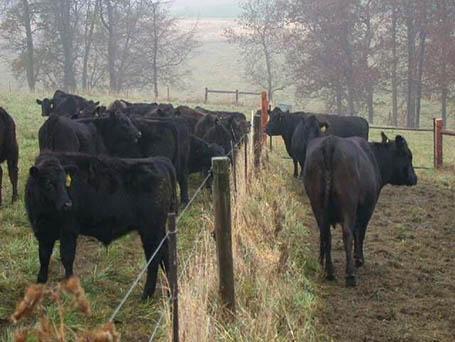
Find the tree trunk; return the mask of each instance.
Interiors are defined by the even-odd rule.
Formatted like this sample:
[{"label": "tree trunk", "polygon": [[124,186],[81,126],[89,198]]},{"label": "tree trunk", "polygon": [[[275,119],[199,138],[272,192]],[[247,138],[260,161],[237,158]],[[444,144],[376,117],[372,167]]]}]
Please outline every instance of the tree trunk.
[{"label": "tree trunk", "polygon": [[415,52],[416,48],[415,45],[415,40],[416,36],[415,29],[414,14],[415,14],[413,1],[408,1],[407,6],[406,4],[407,10],[406,20],[407,32],[407,51],[408,55],[407,76],[407,88],[408,86],[407,95],[407,127],[415,127],[415,104],[416,104],[414,79],[415,71]]},{"label": "tree trunk", "polygon": [[157,24],[158,26],[157,13],[157,8],[158,4],[155,4],[152,6],[153,10],[153,59],[152,63],[153,71],[153,87],[154,91],[155,99],[157,99],[159,95],[158,82],[158,46],[159,44],[158,39],[159,39],[158,35],[158,31]]},{"label": "tree trunk", "polygon": [[[96,1],[94,10],[90,13],[90,5],[88,5],[87,12],[86,27],[85,40],[85,44],[83,60],[82,81],[82,89],[87,91],[88,87],[88,63],[92,44],[94,28],[95,24],[96,13],[98,13],[98,1]],[[90,25],[88,29],[87,28],[88,25]],[[91,18],[89,17],[91,13]]]},{"label": "tree trunk", "polygon": [[374,88],[370,85],[368,85],[367,88],[367,98],[368,116],[368,120],[370,124],[373,124],[374,122]]},{"label": "tree trunk", "polygon": [[76,83],[73,65],[73,35],[71,27],[71,16],[70,12],[71,8],[71,0],[61,0],[57,2],[57,15],[58,27],[60,38],[61,43],[63,51],[64,63],[63,90],[68,91],[74,91],[76,88]]},{"label": "tree trunk", "polygon": [[343,91],[340,83],[337,80],[336,87],[336,95],[337,113],[339,115],[343,115],[343,108],[342,104],[343,96]]},{"label": "tree trunk", "polygon": [[392,33],[391,31],[392,39],[392,70],[391,74],[392,78],[392,120],[391,124],[394,126],[398,126],[398,92],[397,69],[397,9],[396,5],[394,1],[392,1]]},{"label": "tree trunk", "polygon": [[426,34],[425,30],[420,33],[419,55],[418,66],[417,84],[416,105],[416,112],[415,121],[416,127],[420,127],[420,115],[421,107],[422,85],[422,81],[424,68],[425,56]]},{"label": "tree trunk", "polygon": [[262,40],[262,45],[266,64],[267,76],[267,86],[269,101],[273,101],[273,85],[272,66],[270,52],[269,53],[267,45],[265,41],[265,37],[263,35]]},{"label": "tree trunk", "polygon": [[[115,33],[114,29],[115,25],[114,20],[114,10],[112,4],[110,0],[105,0],[108,20],[107,23],[103,21],[103,23],[106,28],[108,32],[108,63],[109,83],[109,87],[111,92],[117,92],[118,89],[117,84],[117,77],[115,65],[116,57],[116,48]],[[102,21],[103,19],[102,15],[101,17]]]},{"label": "tree trunk", "polygon": [[32,32],[31,27],[31,23],[30,10],[28,0],[22,0],[23,8],[24,12],[23,19],[26,35],[26,43],[27,47],[26,54],[26,74],[28,85],[30,91],[35,91],[35,85],[36,81],[34,67],[34,48]]}]

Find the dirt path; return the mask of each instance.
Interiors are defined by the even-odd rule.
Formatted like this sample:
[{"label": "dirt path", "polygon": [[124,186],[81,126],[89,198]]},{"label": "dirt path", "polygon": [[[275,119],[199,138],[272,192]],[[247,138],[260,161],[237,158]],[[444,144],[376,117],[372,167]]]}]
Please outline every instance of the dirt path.
[{"label": "dirt path", "polygon": [[[418,186],[413,188],[385,187],[367,232],[365,248],[365,266],[359,270],[359,284],[356,289],[345,288],[344,283],[345,255],[339,227],[333,234],[333,257],[338,281],[331,283],[319,279],[322,302],[319,317],[319,322],[330,337],[337,341],[455,341],[455,198],[454,181],[437,180],[421,174]],[[318,253],[318,232],[313,229],[314,253]],[[308,204],[305,194],[303,201]]]}]

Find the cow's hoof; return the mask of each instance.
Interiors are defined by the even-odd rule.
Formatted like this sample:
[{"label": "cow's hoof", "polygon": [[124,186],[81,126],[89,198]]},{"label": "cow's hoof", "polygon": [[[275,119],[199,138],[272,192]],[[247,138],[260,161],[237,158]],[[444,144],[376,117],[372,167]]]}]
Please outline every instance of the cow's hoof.
[{"label": "cow's hoof", "polygon": [[355,266],[358,268],[362,267],[364,264],[364,260],[362,259],[356,259],[355,262]]},{"label": "cow's hoof", "polygon": [[357,283],[355,276],[350,276],[346,277],[346,286],[349,287],[354,287],[358,284]]}]

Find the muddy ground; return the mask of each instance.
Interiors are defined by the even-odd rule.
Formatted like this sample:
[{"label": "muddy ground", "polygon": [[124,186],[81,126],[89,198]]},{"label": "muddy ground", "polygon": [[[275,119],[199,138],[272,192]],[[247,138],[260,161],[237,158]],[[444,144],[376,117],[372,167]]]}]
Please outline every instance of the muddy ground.
[{"label": "muddy ground", "polygon": [[[344,283],[345,257],[340,227],[333,233],[333,258],[336,270],[337,282],[327,282],[319,275],[321,303],[318,320],[322,330],[335,341],[455,341],[455,191],[453,174],[447,178],[436,177],[428,172],[419,175],[419,185],[413,188],[401,187],[389,187],[384,188],[367,232],[365,246],[365,264],[358,272],[359,285],[355,288],[345,288]],[[318,254],[319,236],[313,217],[309,215],[308,226],[312,227],[313,253]],[[302,201],[309,206],[304,190],[299,190],[302,194]]]}]

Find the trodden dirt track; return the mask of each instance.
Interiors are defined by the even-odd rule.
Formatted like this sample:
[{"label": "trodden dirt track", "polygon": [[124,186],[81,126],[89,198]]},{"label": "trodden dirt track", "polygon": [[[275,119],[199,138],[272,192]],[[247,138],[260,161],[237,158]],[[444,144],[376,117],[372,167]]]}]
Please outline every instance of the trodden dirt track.
[{"label": "trodden dirt track", "polygon": [[[382,192],[374,215],[368,228],[365,245],[365,264],[358,272],[359,285],[355,288],[344,287],[345,255],[339,226],[333,233],[333,258],[336,269],[337,282],[328,282],[319,278],[321,302],[318,318],[321,328],[336,341],[455,341],[455,191],[453,184],[421,173],[418,186],[412,188],[387,186]],[[308,226],[312,227],[313,253],[318,254],[319,237],[314,218],[309,214]],[[302,202],[309,206],[308,200],[302,188]]]}]

